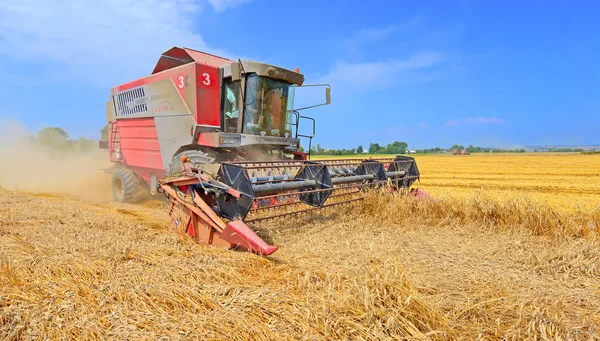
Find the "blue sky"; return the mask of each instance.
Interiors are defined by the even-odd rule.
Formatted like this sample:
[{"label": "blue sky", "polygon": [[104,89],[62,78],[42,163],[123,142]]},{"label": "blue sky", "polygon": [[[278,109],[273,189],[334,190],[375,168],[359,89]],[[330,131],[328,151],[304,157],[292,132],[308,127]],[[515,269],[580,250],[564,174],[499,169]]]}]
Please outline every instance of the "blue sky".
[{"label": "blue sky", "polygon": [[[592,2],[502,1],[400,1],[378,2],[356,1],[296,1],[238,0],[56,1],[3,0],[0,6],[0,117],[18,120],[32,131],[45,126],[62,126],[74,137],[84,136],[97,139],[105,120],[104,110],[111,86],[149,74],[161,53],[173,46],[185,46],[233,58],[254,59],[290,68],[299,67],[308,84],[326,82],[332,84],[332,105],[304,112],[318,119],[316,142],[325,147],[350,148],[375,142],[386,144],[395,140],[406,141],[411,148],[448,147],[454,143],[501,147],[548,144],[563,145],[600,144],[600,3]],[[297,91],[297,105],[318,101],[313,93]]]}]

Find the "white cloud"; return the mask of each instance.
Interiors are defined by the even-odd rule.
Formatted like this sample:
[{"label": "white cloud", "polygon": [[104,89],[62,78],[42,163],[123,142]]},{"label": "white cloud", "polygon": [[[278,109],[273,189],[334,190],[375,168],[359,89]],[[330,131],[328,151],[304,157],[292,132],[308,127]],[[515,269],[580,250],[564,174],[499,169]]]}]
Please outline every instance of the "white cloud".
[{"label": "white cloud", "polygon": [[362,88],[378,85],[385,85],[393,82],[398,78],[398,74],[403,71],[413,71],[425,69],[436,65],[442,62],[445,58],[442,54],[435,52],[426,52],[424,53],[417,53],[406,59],[402,59],[377,62],[355,63],[339,62],[334,69],[322,78],[323,82],[334,83],[338,83],[345,86],[352,87],[354,86]]},{"label": "white cloud", "polygon": [[[223,55],[224,52],[207,45],[200,34],[194,32],[193,23],[201,12],[204,3],[194,0],[161,0],[83,1],[71,0],[58,2],[27,0],[16,1],[0,3],[0,54],[10,58],[40,63],[48,62],[53,63],[54,77],[67,71],[67,76],[74,76],[81,80],[90,81],[102,86],[112,85],[149,74],[153,68],[161,53],[175,46],[183,46]],[[242,3],[239,1],[225,1],[209,0],[216,12]]]},{"label": "white cloud", "polygon": [[253,0],[208,0],[209,4],[213,7],[216,12],[221,12],[229,8],[237,7],[238,6],[249,2]]},{"label": "white cloud", "polygon": [[[445,61],[444,55],[436,52],[415,53],[406,59],[399,59],[387,61],[379,61],[359,63],[351,63],[344,61],[338,62],[326,75],[309,78],[316,80],[307,82],[307,84],[331,84],[332,107],[347,102],[349,96],[360,96],[366,92],[400,83],[424,83],[439,78],[439,74],[429,69]],[[324,102],[324,89],[315,87],[312,91],[299,88],[296,94],[295,101],[297,108]]]},{"label": "white cloud", "polygon": [[469,123],[484,124],[500,124],[504,123],[504,120],[496,117],[476,117],[474,118],[470,118],[466,121]]},{"label": "white cloud", "polygon": [[345,40],[344,44],[346,48],[352,51],[358,50],[361,46],[367,44],[382,40],[386,38],[396,31],[396,27],[392,25],[384,28],[368,29],[362,30],[358,32],[353,36]]},{"label": "white cloud", "polygon": [[492,117],[485,117],[480,116],[476,117],[471,117],[464,119],[457,119],[451,120],[445,123],[444,126],[449,127],[456,126],[460,124],[465,124],[474,125],[472,124],[481,125],[495,125],[504,124],[505,120],[494,116]]},{"label": "white cloud", "polygon": [[416,26],[420,21],[420,17],[416,17],[406,22],[399,24],[394,24],[380,28],[370,28],[361,30],[357,32],[352,36],[344,40],[344,44],[347,49],[353,51],[359,50],[364,45],[380,41],[395,33],[398,33],[407,30]]}]

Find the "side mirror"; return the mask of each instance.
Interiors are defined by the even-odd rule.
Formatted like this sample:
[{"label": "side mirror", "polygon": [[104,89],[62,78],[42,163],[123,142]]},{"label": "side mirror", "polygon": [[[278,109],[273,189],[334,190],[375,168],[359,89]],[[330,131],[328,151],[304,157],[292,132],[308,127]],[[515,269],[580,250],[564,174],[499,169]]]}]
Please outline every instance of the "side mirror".
[{"label": "side mirror", "polygon": [[321,104],[313,105],[301,108],[294,109],[294,111],[298,111],[321,106],[328,105],[331,103],[330,93],[331,87],[329,84],[309,84],[311,85],[294,86],[297,88],[318,87],[324,86],[325,87],[326,102]]},{"label": "side mirror", "polygon": [[237,81],[241,80],[243,67],[241,63],[241,60],[238,60],[238,62],[234,63],[231,64],[231,75],[232,81]]}]

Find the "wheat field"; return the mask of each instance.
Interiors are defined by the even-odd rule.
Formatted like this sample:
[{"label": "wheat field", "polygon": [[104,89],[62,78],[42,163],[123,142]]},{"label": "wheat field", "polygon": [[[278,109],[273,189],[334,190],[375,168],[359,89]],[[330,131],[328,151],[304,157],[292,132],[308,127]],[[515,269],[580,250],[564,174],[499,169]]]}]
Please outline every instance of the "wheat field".
[{"label": "wheat field", "polygon": [[281,248],[271,257],[205,247],[169,231],[163,202],[153,199],[137,205],[112,203],[102,184],[108,183],[107,175],[96,172],[77,178],[78,187],[37,190],[23,186],[0,190],[0,339],[5,340],[487,340],[600,340],[600,217],[598,189],[600,158],[595,155],[512,155],[416,156],[423,180],[418,184],[440,200],[418,202],[404,196],[372,193],[362,202],[255,226],[261,236]]},{"label": "wheat field", "polygon": [[426,156],[416,157],[419,167],[423,175],[421,187],[438,196],[466,197],[472,194],[474,190],[482,190],[501,198],[520,196],[525,195],[534,200],[540,201],[570,212],[590,211],[600,207],[600,154],[584,155],[577,153],[533,153],[521,155],[517,154],[481,154],[462,156]]}]

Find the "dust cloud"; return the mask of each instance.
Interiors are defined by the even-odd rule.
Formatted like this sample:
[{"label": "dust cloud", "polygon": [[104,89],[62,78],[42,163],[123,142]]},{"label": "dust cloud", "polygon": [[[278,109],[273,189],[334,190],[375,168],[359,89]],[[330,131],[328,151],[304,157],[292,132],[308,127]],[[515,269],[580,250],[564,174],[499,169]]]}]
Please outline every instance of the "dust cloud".
[{"label": "dust cloud", "polygon": [[37,193],[62,194],[71,195],[95,201],[106,201],[112,199],[110,188],[110,176],[102,170],[111,167],[106,151],[98,148],[97,141],[83,139],[75,140],[68,139],[68,135],[62,134],[59,128],[46,129],[34,134],[29,131],[18,121],[0,117],[0,187],[12,190],[19,190]]}]

